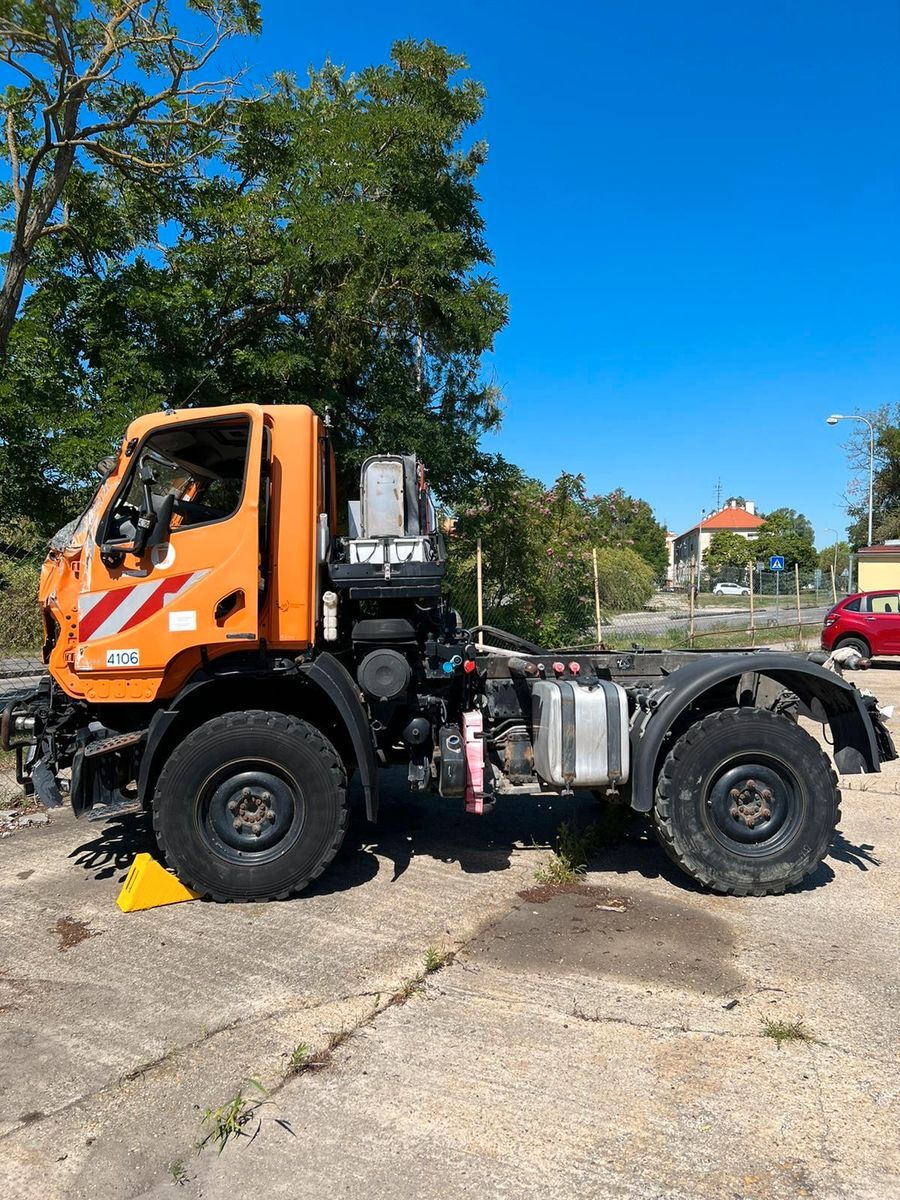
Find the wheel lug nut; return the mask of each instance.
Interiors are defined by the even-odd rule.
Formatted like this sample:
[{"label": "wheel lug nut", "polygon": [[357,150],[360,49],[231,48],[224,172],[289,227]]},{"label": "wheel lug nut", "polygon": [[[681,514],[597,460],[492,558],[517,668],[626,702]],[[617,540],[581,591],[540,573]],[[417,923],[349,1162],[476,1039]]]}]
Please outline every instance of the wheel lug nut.
[{"label": "wheel lug nut", "polygon": [[250,787],[244,787],[241,794],[244,799],[249,799],[252,794]]},{"label": "wheel lug nut", "polygon": [[241,819],[236,819],[233,823],[233,827],[236,832],[242,832],[244,823]]},{"label": "wheel lug nut", "polygon": [[276,815],[275,811],[271,809],[267,809],[265,815],[270,823],[274,823],[276,819]]},{"label": "wheel lug nut", "polygon": [[761,794],[763,800],[768,801],[772,799],[772,793],[770,789],[764,789]]},{"label": "wheel lug nut", "polygon": [[738,788],[732,788],[729,793],[730,798],[734,799],[738,799],[740,796],[740,792]]},{"label": "wheel lug nut", "polygon": [[229,802],[227,806],[229,811],[233,813],[237,812],[239,806],[238,801],[233,799]]},{"label": "wheel lug nut", "polygon": [[255,837],[259,837],[261,834],[261,828],[259,824],[254,824],[251,828],[252,833]]}]

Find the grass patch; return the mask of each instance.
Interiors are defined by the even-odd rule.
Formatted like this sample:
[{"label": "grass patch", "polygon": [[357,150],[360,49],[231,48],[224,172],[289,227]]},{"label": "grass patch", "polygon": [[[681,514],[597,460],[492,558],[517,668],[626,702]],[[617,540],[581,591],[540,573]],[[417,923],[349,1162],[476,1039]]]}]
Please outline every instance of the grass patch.
[{"label": "grass patch", "polygon": [[774,1040],[780,1050],[782,1043],[792,1041],[811,1042],[815,1040],[811,1033],[805,1027],[802,1020],[788,1021],[772,1018],[765,1018],[763,1022],[763,1035]]},{"label": "grass patch", "polygon": [[[255,1136],[260,1124],[257,1111],[269,1100],[269,1095],[258,1081],[250,1080],[251,1085],[260,1093],[258,1098],[247,1097],[242,1089],[233,1097],[216,1108],[206,1108],[201,1119],[201,1126],[206,1132],[196,1145],[200,1150],[210,1141],[216,1146],[219,1154],[223,1151],[228,1142],[244,1136]],[[252,1132],[247,1128],[255,1122],[255,1127]]]}]

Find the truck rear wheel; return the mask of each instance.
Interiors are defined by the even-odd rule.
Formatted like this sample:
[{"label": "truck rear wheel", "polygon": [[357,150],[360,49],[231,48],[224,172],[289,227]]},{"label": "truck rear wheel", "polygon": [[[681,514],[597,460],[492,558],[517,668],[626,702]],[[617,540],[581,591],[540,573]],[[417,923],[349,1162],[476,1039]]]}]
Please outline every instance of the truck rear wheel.
[{"label": "truck rear wheel", "polygon": [[732,708],[708,716],[690,728],[674,745],[664,763],[658,782],[654,818],[657,836],[670,858],[692,878],[715,891],[742,896],[775,894],[797,884],[817,867],[829,849],[840,814],[837,780],[830,762],[814,739],[787,717],[762,710]]},{"label": "truck rear wheel", "polygon": [[348,815],[345,770],[332,744],[306,721],[280,713],[253,710],[229,713],[210,720],[189,734],[171,755],[161,773],[153,800],[153,823],[160,849],[183,883],[214,900],[252,901],[284,898],[303,889],[327,868],[343,841]]}]

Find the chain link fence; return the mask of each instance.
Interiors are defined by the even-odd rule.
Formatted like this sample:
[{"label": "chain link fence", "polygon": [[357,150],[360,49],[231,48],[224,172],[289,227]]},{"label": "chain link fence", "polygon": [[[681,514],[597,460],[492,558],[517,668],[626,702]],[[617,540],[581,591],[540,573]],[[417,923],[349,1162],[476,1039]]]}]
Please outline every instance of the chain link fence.
[{"label": "chain link fence", "polygon": [[[40,571],[46,552],[43,540],[30,535],[28,531],[0,530],[0,709],[18,695],[27,693],[43,672],[40,650],[43,635],[37,596]],[[14,809],[23,802],[22,790],[15,780],[15,753],[0,750],[0,811]]]},{"label": "chain link fence", "polygon": [[[694,589],[659,585],[647,590],[643,603],[624,607],[608,600],[587,571],[577,587],[556,589],[549,603],[536,616],[533,598],[492,603],[490,583],[483,585],[480,622],[477,572],[450,596],[465,628],[484,623],[523,636],[542,645],[572,649],[640,647],[650,649],[772,647],[795,650],[818,648],[825,614],[847,592],[822,571],[796,571],[788,567],[784,572],[754,571],[752,578],[744,571],[739,582],[700,580]],[[541,629],[564,632],[563,639],[541,638]],[[482,562],[482,576],[486,582],[491,578],[490,564]],[[531,606],[527,613],[522,613],[520,604]]]}]

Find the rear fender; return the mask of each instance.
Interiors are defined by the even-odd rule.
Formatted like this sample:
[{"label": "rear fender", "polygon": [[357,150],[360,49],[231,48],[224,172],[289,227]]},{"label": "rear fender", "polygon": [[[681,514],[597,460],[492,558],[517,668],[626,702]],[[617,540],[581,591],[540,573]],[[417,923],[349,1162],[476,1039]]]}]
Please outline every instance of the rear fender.
[{"label": "rear fender", "polygon": [[739,692],[747,691],[748,677],[761,676],[796,694],[809,717],[830,725],[835,762],[839,771],[845,774],[880,772],[880,759],[874,726],[860,692],[851,684],[817,664],[778,652],[766,652],[743,655],[705,656],[676,670],[651,692],[646,708],[636,716],[631,729],[632,772],[632,807],[642,812],[651,810],[666,736],[686,710],[714,689],[734,683],[734,706],[740,703]]}]

